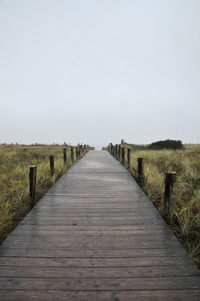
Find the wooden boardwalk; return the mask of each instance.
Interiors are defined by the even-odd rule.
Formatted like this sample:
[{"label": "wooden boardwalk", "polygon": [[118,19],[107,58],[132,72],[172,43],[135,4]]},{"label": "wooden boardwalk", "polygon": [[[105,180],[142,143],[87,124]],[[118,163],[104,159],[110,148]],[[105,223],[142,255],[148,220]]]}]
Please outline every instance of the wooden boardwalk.
[{"label": "wooden boardwalk", "polygon": [[200,300],[200,273],[147,197],[143,193],[126,169],[106,151],[90,151],[87,155],[71,168],[48,192],[10,235],[0,247],[0,300],[27,301],[31,300],[58,301],[70,300],[77,301],[129,301],[176,300],[187,301]]}]

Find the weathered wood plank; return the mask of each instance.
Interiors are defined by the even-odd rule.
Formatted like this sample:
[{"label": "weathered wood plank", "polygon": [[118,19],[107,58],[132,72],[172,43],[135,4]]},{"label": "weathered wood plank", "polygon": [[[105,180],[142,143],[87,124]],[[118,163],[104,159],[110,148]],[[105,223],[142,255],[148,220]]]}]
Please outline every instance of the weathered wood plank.
[{"label": "weathered wood plank", "polygon": [[163,240],[161,241],[154,239],[146,241],[129,240],[129,239],[125,240],[119,239],[121,240],[114,240],[112,241],[103,239],[100,241],[96,241],[96,238],[90,241],[84,239],[81,242],[77,240],[69,240],[66,242],[52,242],[54,241],[48,242],[38,241],[33,239],[30,241],[17,241],[16,239],[11,241],[5,241],[4,245],[13,248],[32,248],[37,245],[41,249],[49,248],[54,249],[74,249],[78,248],[79,249],[95,250],[101,248],[107,250],[112,250],[119,249],[117,250],[136,249],[142,249],[173,248],[179,248],[179,242],[175,240],[176,241],[167,241]]},{"label": "weathered wood plank", "polygon": [[53,220],[58,218],[58,219],[62,220],[68,218],[81,218],[93,219],[98,218],[96,219],[102,218],[107,219],[105,218],[129,219],[133,219],[138,218],[138,214],[141,218],[151,218],[153,219],[157,217],[159,213],[157,212],[151,212],[147,210],[146,211],[142,210],[144,211],[134,212],[109,212],[105,212],[101,213],[95,212],[65,212],[61,212],[41,213],[37,212],[37,217],[31,216],[23,220],[34,220],[39,218],[40,217],[45,220],[46,219],[51,219]]},{"label": "weathered wood plank", "polygon": [[[42,266],[51,267],[91,267],[95,268],[112,267],[153,267],[162,266],[165,271],[165,269],[163,266],[176,266],[177,270],[177,265],[183,266],[187,268],[192,262],[190,258],[186,254],[178,257],[171,256],[160,256],[159,258],[155,257],[142,257],[130,258],[126,257],[112,258],[101,258],[96,257],[92,258],[86,258],[82,257],[78,258],[66,257],[58,258],[54,257],[54,258],[41,257],[37,258],[33,257],[29,258],[23,257],[18,257],[16,260],[16,257],[0,257],[0,266],[9,266],[16,267],[14,266],[23,267],[38,267]],[[192,269],[199,271],[195,265],[192,265]]]},{"label": "weathered wood plank", "polygon": [[30,290],[30,288],[35,291],[40,290],[46,290],[50,289],[52,290],[75,291],[84,290],[88,291],[115,290],[119,291],[136,290],[162,290],[164,289],[169,290],[186,289],[196,290],[196,289],[200,290],[200,285],[199,276],[191,276],[187,277],[177,277],[141,278],[85,278],[87,277],[79,278],[25,278],[21,277],[17,278],[0,278],[0,290],[10,290],[14,289],[23,290]]},{"label": "weathered wood plank", "polygon": [[119,231],[121,230],[115,231],[112,230],[102,231],[91,230],[87,231],[82,231],[74,230],[76,231],[69,230],[68,232],[64,231],[54,230],[44,230],[44,232],[41,228],[41,230],[23,230],[19,231],[19,230],[10,235],[10,238],[14,236],[18,236],[23,237],[24,241],[30,238],[30,236],[33,237],[42,237],[46,238],[47,237],[51,238],[51,237],[55,238],[64,237],[68,238],[69,237],[77,237],[81,238],[86,237],[106,237],[108,236],[113,238],[123,236],[137,236],[141,237],[142,236],[146,236],[155,238],[155,237],[159,238],[160,237],[167,236],[171,237],[171,232],[166,230],[155,229],[147,230],[142,229],[140,230],[125,230]]},{"label": "weathered wood plank", "polygon": [[134,218],[126,218],[128,219],[122,218],[103,218],[105,219],[99,218],[93,218],[89,219],[85,218],[75,218],[71,217],[73,218],[68,218],[61,220],[57,219],[45,218],[37,220],[37,217],[35,220],[27,219],[23,221],[22,220],[22,224],[31,225],[77,225],[90,226],[88,225],[95,226],[101,226],[105,225],[109,226],[116,225],[144,225],[142,224],[148,225],[155,224],[155,225],[159,224],[163,224],[164,226],[164,221],[158,221],[158,219],[154,218],[155,219],[148,218],[145,219],[141,217]]},{"label": "weathered wood plank", "polygon": [[163,269],[163,266],[137,267],[107,267],[91,268],[83,267],[85,268],[75,267],[44,267],[40,266],[39,268],[34,266],[28,267],[13,267],[11,270],[10,267],[0,266],[0,282],[2,277],[17,278],[21,277],[25,278],[29,277],[36,278],[84,278],[122,278],[139,278],[143,277],[147,278],[162,277],[170,277],[181,276],[179,277],[188,276],[200,276],[200,272],[194,266],[190,265],[182,265],[177,268],[177,266],[165,266]]},{"label": "weathered wood plank", "polygon": [[119,291],[115,290],[111,291],[74,291],[76,292],[70,291],[47,290],[45,291],[26,291],[22,290],[20,291],[14,290],[10,291],[4,290],[0,292],[0,299],[8,301],[33,301],[37,300],[48,301],[64,301],[68,300],[73,301],[132,301],[148,301],[153,300],[172,301],[199,301],[200,290],[145,290],[135,291],[131,290],[127,291]]},{"label": "weathered wood plank", "polygon": [[[94,234],[92,237],[85,235],[84,237],[80,234],[78,238],[73,235],[69,236],[62,233],[55,235],[56,234],[50,235],[48,232],[47,235],[38,234],[36,235],[17,235],[15,238],[15,242],[25,242],[52,243],[77,243],[77,239],[81,246],[83,241],[87,244],[93,243],[109,245],[110,241],[111,242],[117,245],[122,244],[126,244],[128,247],[128,244],[151,243],[163,243],[168,242],[174,243],[175,247],[178,243],[176,238],[169,232],[163,232],[159,235],[148,235],[148,234],[140,236],[140,235],[120,235],[120,230],[118,235],[120,242],[116,241],[116,237],[110,235],[109,237],[100,235],[95,236],[95,242],[94,239]],[[7,242],[13,243],[13,236],[6,238],[5,245],[9,243]]]},{"label": "weathered wood plank", "polygon": [[17,257],[42,257],[40,258],[47,257],[62,257],[75,258],[79,257],[86,258],[97,258],[101,257],[108,258],[106,257],[113,258],[123,258],[125,257],[130,258],[134,257],[135,258],[142,258],[147,257],[151,258],[154,257],[158,259],[158,261],[160,257],[172,256],[177,258],[177,257],[186,255],[186,251],[182,248],[178,247],[179,248],[171,248],[165,249],[167,248],[137,249],[132,249],[118,250],[116,249],[112,250],[92,249],[94,250],[84,249],[72,249],[72,250],[56,248],[50,248],[50,249],[38,247],[36,243],[33,248],[10,248],[4,245],[0,248],[0,256]]},{"label": "weathered wood plank", "polygon": [[70,231],[83,231],[81,232],[88,231],[110,231],[114,232],[118,231],[145,230],[155,231],[157,230],[168,231],[172,232],[164,224],[162,225],[158,224],[144,225],[145,224],[139,225],[118,225],[104,226],[106,225],[100,226],[86,226],[70,225],[66,226],[62,225],[54,226],[56,225],[26,225],[20,224],[12,233],[12,234],[16,233],[21,232],[25,233],[26,230],[32,232],[41,230],[44,231],[65,231],[63,232],[67,233]]}]

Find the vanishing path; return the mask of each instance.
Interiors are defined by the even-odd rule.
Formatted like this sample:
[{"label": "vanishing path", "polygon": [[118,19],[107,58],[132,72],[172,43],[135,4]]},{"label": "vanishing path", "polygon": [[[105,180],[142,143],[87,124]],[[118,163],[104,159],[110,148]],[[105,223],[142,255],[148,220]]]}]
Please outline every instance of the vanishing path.
[{"label": "vanishing path", "polygon": [[147,197],[143,193],[126,169],[106,151],[90,151],[87,155],[71,168],[48,192],[10,235],[0,247],[0,300],[28,301],[32,300],[53,301],[76,301],[129,301],[174,300],[189,301],[200,300],[200,273]]}]

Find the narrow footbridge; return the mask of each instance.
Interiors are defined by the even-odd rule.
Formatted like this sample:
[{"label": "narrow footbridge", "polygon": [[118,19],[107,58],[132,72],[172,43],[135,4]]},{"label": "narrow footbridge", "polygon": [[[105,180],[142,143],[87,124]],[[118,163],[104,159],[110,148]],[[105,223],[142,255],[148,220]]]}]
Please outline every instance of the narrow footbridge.
[{"label": "narrow footbridge", "polygon": [[37,300],[48,301],[130,301],[155,300],[170,301],[174,300],[189,301],[200,301],[200,272],[159,214],[151,202],[145,195],[125,168],[106,151],[89,151],[89,153],[71,168],[48,192],[30,212],[0,247],[0,300],[27,301]]}]

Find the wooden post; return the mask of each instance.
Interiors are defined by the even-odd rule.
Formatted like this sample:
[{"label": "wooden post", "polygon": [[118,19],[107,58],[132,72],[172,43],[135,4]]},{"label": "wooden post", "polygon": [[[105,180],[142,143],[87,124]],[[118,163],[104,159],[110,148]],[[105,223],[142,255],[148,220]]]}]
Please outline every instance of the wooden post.
[{"label": "wooden post", "polygon": [[118,150],[118,160],[120,160],[121,152],[121,145],[119,145]]},{"label": "wooden post", "polygon": [[118,156],[118,145],[116,143],[115,148],[115,158],[119,157]]},{"label": "wooden post", "polygon": [[64,148],[63,151],[63,156],[64,164],[68,163],[67,162],[67,148]]},{"label": "wooden post", "polygon": [[73,164],[74,160],[74,150],[72,145],[71,147],[71,161]]},{"label": "wooden post", "polygon": [[113,157],[114,148],[113,144],[111,150],[111,154]]},{"label": "wooden post", "polygon": [[123,146],[121,150],[122,150],[122,163],[126,162],[125,161],[125,155],[124,157],[125,150]]},{"label": "wooden post", "polygon": [[29,183],[30,199],[30,207],[33,208],[35,200],[36,186],[36,178],[37,166],[30,166],[29,179]]},{"label": "wooden post", "polygon": [[79,155],[79,148],[80,147],[76,146],[76,159],[78,159]]},{"label": "wooden post", "polygon": [[130,166],[130,150],[131,152],[130,148],[128,148],[127,153],[127,158],[128,166]]},{"label": "wooden post", "polygon": [[166,173],[165,180],[165,187],[164,204],[164,214],[169,215],[171,211],[171,202],[172,194],[174,183],[176,179],[176,172],[168,172],[170,173]]},{"label": "wooden post", "polygon": [[143,171],[143,158],[138,158],[138,181],[141,182],[142,182],[144,178]]},{"label": "wooden post", "polygon": [[50,168],[51,176],[55,175],[54,174],[54,156],[52,155],[51,154],[49,158],[50,162]]},{"label": "wooden post", "polygon": [[110,143],[110,144],[110,152],[112,155],[113,147],[112,143]]},{"label": "wooden post", "polygon": [[115,145],[113,145],[113,147],[112,154],[114,158],[115,155]]}]

